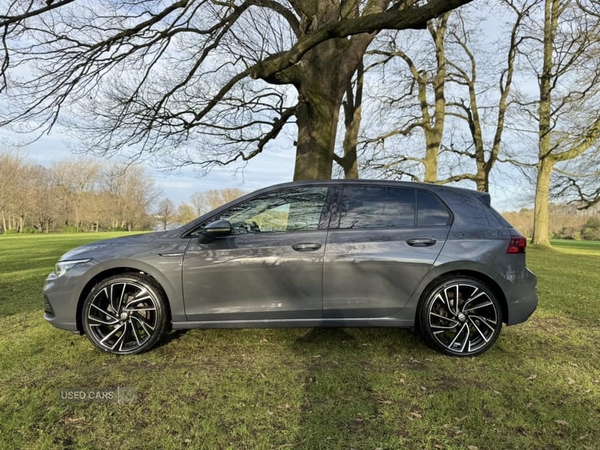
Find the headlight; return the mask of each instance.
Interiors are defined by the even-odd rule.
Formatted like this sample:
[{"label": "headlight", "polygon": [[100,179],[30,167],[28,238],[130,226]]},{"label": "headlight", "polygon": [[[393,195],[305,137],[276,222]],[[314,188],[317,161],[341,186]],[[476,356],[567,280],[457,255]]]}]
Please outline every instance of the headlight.
[{"label": "headlight", "polygon": [[86,263],[92,260],[90,259],[83,259],[79,260],[61,261],[60,261],[56,263],[55,270],[57,277],[61,277],[63,275],[69,270],[75,266],[79,264]]}]

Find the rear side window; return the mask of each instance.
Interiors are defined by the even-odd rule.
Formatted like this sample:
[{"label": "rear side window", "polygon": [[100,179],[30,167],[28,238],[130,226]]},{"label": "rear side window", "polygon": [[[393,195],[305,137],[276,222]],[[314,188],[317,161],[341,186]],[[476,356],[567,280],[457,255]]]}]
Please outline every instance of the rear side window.
[{"label": "rear side window", "polygon": [[411,189],[380,187],[347,186],[343,187],[340,212],[340,223],[339,228],[345,229],[354,228],[382,228],[415,226],[415,191]]},{"label": "rear side window", "polygon": [[450,213],[447,209],[434,194],[428,191],[420,190],[417,191],[418,203],[418,226],[444,226],[449,224],[451,219]]},{"label": "rear side window", "polygon": [[492,214],[498,221],[500,224],[506,227],[510,228],[514,228],[513,225],[508,222],[500,213],[490,206],[488,206],[488,207]]}]

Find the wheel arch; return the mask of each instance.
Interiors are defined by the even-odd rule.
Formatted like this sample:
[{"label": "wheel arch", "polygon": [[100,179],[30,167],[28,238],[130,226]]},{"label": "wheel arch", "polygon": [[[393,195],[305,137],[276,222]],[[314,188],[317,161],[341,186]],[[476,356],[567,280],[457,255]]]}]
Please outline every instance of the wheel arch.
[{"label": "wheel arch", "polygon": [[436,274],[434,278],[428,281],[419,294],[419,307],[421,304],[425,294],[426,294],[443,280],[453,277],[467,277],[475,279],[485,284],[493,293],[499,301],[502,309],[502,315],[503,323],[507,323],[508,317],[508,306],[506,297],[503,290],[497,281],[489,275],[479,270],[470,268],[468,269],[461,269],[453,268],[446,271]]},{"label": "wheel arch", "polygon": [[157,289],[159,289],[165,300],[167,316],[170,324],[172,320],[171,306],[169,296],[161,283],[151,274],[143,270],[137,268],[126,266],[121,267],[116,267],[108,268],[94,275],[85,285],[81,291],[77,302],[76,317],[76,321],[77,329],[80,334],[84,334],[81,316],[84,302],[87,297],[94,287],[103,280],[112,276],[119,275],[125,275],[129,274],[140,275],[149,279],[150,279]]}]

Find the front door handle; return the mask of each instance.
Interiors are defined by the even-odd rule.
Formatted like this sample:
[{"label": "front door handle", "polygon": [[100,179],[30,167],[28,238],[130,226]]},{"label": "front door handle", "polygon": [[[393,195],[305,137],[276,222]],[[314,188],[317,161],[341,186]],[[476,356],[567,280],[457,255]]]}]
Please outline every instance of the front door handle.
[{"label": "front door handle", "polygon": [[406,241],[408,245],[415,247],[425,247],[434,245],[437,242],[436,239],[430,238],[412,238],[414,239],[409,239]]},{"label": "front door handle", "polygon": [[292,249],[299,252],[311,251],[315,251],[321,248],[321,244],[317,243],[297,243],[292,245]]}]

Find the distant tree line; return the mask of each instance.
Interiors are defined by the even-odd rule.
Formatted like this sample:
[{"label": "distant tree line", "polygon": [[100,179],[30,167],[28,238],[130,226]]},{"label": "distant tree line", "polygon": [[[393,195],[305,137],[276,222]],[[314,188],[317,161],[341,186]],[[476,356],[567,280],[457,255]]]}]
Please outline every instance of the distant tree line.
[{"label": "distant tree line", "polygon": [[164,197],[152,178],[142,166],[124,164],[120,162],[104,162],[88,157],[64,159],[46,167],[31,161],[17,152],[0,150],[0,233],[96,232],[101,231],[135,231],[155,229],[166,229],[189,222],[206,213],[245,194],[242,189],[230,188],[193,193],[188,201],[176,206],[171,199]]},{"label": "distant tree line", "polygon": [[[37,164],[14,152],[0,151],[0,233],[37,233],[60,232],[134,231],[156,229],[165,230],[191,221],[248,193],[238,188],[229,188],[193,193],[187,201],[177,205],[170,199],[162,196],[152,179],[143,167],[115,162],[103,162],[90,158],[73,158],[56,162],[48,167]],[[600,240],[600,205],[596,204],[586,209],[575,203],[567,204],[550,203],[549,235],[552,239]],[[502,215],[527,237],[532,236],[534,227],[534,209],[523,208],[519,211],[506,212]]]},{"label": "distant tree line", "polygon": [[142,230],[151,228],[156,220],[150,211],[160,192],[143,167],[123,164],[118,162],[103,162],[89,158],[78,158],[59,161],[47,167],[37,164],[14,152],[0,152],[0,232],[7,233],[70,231]]}]

